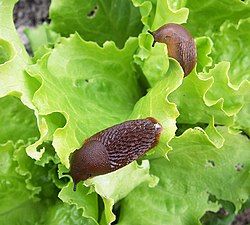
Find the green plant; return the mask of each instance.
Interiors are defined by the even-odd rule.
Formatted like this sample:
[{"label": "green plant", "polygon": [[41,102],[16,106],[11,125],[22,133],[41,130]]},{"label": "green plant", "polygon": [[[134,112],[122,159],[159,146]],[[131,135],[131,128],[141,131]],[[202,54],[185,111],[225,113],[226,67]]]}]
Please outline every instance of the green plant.
[{"label": "green plant", "polygon": [[[188,225],[199,224],[229,224],[250,196],[250,144],[248,138],[250,134],[250,82],[250,40],[250,1],[230,0],[203,0],[199,1],[147,0],[93,0],[86,2],[82,0],[52,0],[50,11],[51,24],[42,24],[34,30],[30,29],[25,30],[35,56],[31,58],[27,53],[17,34],[13,23],[12,14],[16,0],[0,0],[0,183],[1,202],[0,207],[0,225],[29,224],[109,224],[114,221],[119,225],[162,224]],[[130,119],[151,117],[156,118],[164,128],[158,145],[147,153],[142,159],[116,171],[105,175],[95,177],[79,184],[76,192],[73,192],[73,183],[71,178],[63,173],[68,171],[70,154],[81,146],[86,138],[103,129]],[[178,62],[168,56],[166,44],[157,43],[152,48],[153,38],[147,31],[156,29],[167,23],[182,24],[193,34],[197,48],[197,66],[186,78]],[[230,214],[220,219],[219,214],[209,215],[223,206]]]}]

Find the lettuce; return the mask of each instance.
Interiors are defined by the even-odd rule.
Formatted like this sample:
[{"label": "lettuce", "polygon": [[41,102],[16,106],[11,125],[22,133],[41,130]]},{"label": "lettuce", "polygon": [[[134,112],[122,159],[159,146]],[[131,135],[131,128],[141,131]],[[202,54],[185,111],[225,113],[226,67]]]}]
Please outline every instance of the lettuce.
[{"label": "lettuce", "polygon": [[[67,121],[66,125],[62,128],[55,131],[53,139],[53,144],[57,153],[63,164],[69,166],[68,158],[70,153],[81,146],[84,140],[98,131],[117,123],[121,122],[127,118],[132,110],[135,103],[140,97],[141,93],[139,83],[131,62],[137,46],[137,39],[130,39],[122,50],[117,49],[112,42],[107,42],[103,48],[94,43],[84,41],[77,35],[72,35],[69,39],[64,39],[55,47],[51,53],[45,55],[35,64],[27,68],[27,72],[41,82],[41,85],[34,95],[33,102],[37,109],[39,114],[46,115],[56,112],[63,114]],[[50,98],[49,96],[55,96]]]},{"label": "lettuce", "polygon": [[190,10],[189,21],[187,25],[188,29],[190,29],[194,35],[205,35],[203,34],[211,35],[219,30],[222,23],[226,20],[236,24],[241,19],[250,17],[250,12],[249,10],[250,6],[248,1],[236,0],[231,1],[225,0],[220,1],[212,0],[208,0],[196,1],[189,0],[185,1],[176,1],[181,3],[176,6],[177,8],[185,6]]},{"label": "lettuce", "polygon": [[35,109],[31,102],[32,96],[39,84],[35,80],[30,78],[26,73],[24,69],[31,61],[23,45],[19,39],[18,35],[15,29],[12,17],[12,13],[16,0],[11,0],[9,1],[5,0],[1,0],[0,11],[0,50],[1,54],[0,71],[0,84],[1,88],[0,93],[0,97],[3,97],[9,94],[19,97],[25,105],[26,105],[30,108]]},{"label": "lettuce", "polygon": [[[199,129],[190,129],[185,132],[179,137],[174,138],[171,142],[173,150],[169,155],[169,161],[162,159],[156,159],[151,161],[151,171],[158,176],[160,180],[158,186],[153,189],[149,189],[144,185],[140,185],[125,198],[121,203],[121,212],[118,223],[119,224],[201,224],[199,220],[206,211],[217,211],[220,205],[216,202],[209,201],[209,196],[214,195],[217,199],[221,199],[229,201],[235,204],[237,210],[245,200],[246,201],[250,193],[249,190],[250,179],[249,174],[249,160],[248,160],[250,144],[248,139],[241,135],[233,135],[228,133],[225,127],[218,128],[225,138],[224,146],[218,150],[207,138],[203,131]],[[235,149],[238,145],[242,147],[235,154]],[[137,215],[143,215],[141,218]]]},{"label": "lettuce", "polygon": [[[9,140],[11,140],[15,142],[19,140],[26,140],[26,142],[29,138],[38,137],[39,133],[36,122],[36,118],[32,110],[31,110],[24,105],[22,103],[18,98],[11,96],[5,96],[7,97],[0,98],[0,105],[1,109],[0,114],[0,124],[1,130],[4,130],[4,132],[1,132],[0,139],[0,143],[4,144],[5,143]],[[29,129],[26,129],[28,125]],[[18,130],[17,127],[17,123],[18,125]]]},{"label": "lettuce", "polygon": [[[0,214],[0,224],[92,224],[122,224],[126,225],[155,224],[213,224],[231,222],[236,214],[247,207],[247,201],[250,197],[250,179],[249,175],[250,95],[249,39],[250,7],[249,1],[232,0],[215,1],[131,0],[90,1],[84,5],[81,0],[67,1],[52,0],[49,12],[51,22],[25,31],[31,45],[33,58],[28,55],[16,32],[12,16],[16,0],[0,0],[0,191],[1,195]],[[70,165],[69,160],[71,153],[82,146],[84,140],[99,131],[127,120],[148,117],[155,117],[164,128],[157,145],[138,160],[114,172],[92,178],[78,184],[76,193],[74,192],[72,178],[67,174]],[[152,31],[167,23],[183,24],[194,36],[197,49],[197,65],[186,78],[179,63],[167,55],[167,45],[157,42],[153,48],[153,36],[147,32]],[[216,212],[221,206],[228,210],[229,216],[222,220]]]},{"label": "lettuce", "polygon": [[246,88],[246,92],[242,96],[244,99],[245,105],[244,103],[240,111],[236,116],[236,126],[239,128],[244,130],[249,136],[250,132],[249,127],[250,127],[249,120],[250,107],[249,98],[250,79],[249,66],[249,44],[249,38],[246,34],[250,31],[248,29],[250,22],[250,18],[246,19],[242,19],[236,24],[231,23],[227,21],[222,24],[219,32],[213,34],[214,46],[214,50],[212,53],[214,61],[217,62],[223,60],[229,61],[231,65],[229,71],[230,79],[234,85],[238,86],[245,82]]},{"label": "lettuce", "polygon": [[118,47],[123,47],[129,36],[136,37],[142,31],[142,24],[140,20],[140,14],[138,9],[134,7],[131,1],[124,0],[120,0],[118,4],[116,0],[110,0],[106,2],[99,0],[92,0],[87,3],[84,3],[80,0],[66,1],[68,0],[56,0],[52,2],[50,9],[51,28],[55,31],[65,36],[78,32],[84,39],[84,40],[97,42],[99,44],[103,44],[106,40],[111,40],[115,42]]}]

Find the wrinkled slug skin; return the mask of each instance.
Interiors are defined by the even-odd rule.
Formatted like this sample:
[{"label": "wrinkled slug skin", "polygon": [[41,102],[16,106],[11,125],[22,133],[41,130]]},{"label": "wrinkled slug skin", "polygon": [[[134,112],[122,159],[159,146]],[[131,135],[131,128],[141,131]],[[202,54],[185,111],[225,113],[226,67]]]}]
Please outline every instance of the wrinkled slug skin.
[{"label": "wrinkled slug skin", "polygon": [[197,57],[195,41],[194,40],[190,33],[182,26],[177,24],[170,23],[165,25],[164,25],[152,33],[154,37],[154,41],[157,42],[164,43],[167,45],[168,53],[169,56],[176,59],[180,64],[182,67],[184,71],[184,75],[186,76],[192,71],[196,64]]},{"label": "wrinkled slug skin", "polygon": [[81,148],[72,153],[70,161],[70,174],[72,177],[75,185],[80,181],[91,177],[108,173],[116,170],[128,164],[137,159],[150,149],[154,147],[158,142],[162,127],[154,118],[149,117],[145,119],[130,120],[106,129],[98,133],[87,139]]}]

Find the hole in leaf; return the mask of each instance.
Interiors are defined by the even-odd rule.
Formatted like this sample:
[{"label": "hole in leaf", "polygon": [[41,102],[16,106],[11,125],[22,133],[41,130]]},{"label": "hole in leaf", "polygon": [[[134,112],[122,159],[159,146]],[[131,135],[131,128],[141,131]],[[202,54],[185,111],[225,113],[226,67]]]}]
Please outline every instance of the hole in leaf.
[{"label": "hole in leaf", "polygon": [[97,12],[99,8],[97,4],[87,15],[87,18],[92,19],[95,17]]},{"label": "hole in leaf", "polygon": [[240,163],[237,163],[235,166],[236,171],[240,172],[244,167],[244,164]]},{"label": "hole in leaf", "polygon": [[215,167],[215,162],[212,160],[207,160],[206,165],[205,163],[205,167],[213,167],[211,168]]},{"label": "hole in leaf", "polygon": [[88,79],[76,79],[73,84],[75,87],[80,88],[85,86],[86,84],[90,82],[90,80]]}]

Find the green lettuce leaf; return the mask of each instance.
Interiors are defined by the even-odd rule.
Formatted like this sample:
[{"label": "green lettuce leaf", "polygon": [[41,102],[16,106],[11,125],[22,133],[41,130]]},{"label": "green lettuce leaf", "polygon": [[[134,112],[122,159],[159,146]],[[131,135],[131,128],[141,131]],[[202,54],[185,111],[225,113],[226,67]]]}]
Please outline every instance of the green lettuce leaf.
[{"label": "green lettuce leaf", "polygon": [[250,84],[249,82],[246,88],[246,91],[244,95],[244,101],[245,103],[238,114],[236,116],[235,128],[243,130],[249,137],[250,135],[250,91],[249,93],[250,88]]},{"label": "green lettuce leaf", "polygon": [[184,2],[184,4],[179,4],[178,8],[184,6],[188,8],[190,13],[189,14],[188,22],[186,26],[191,32],[195,37],[205,35],[212,35],[213,33],[218,31],[221,25],[225,20],[229,20],[231,22],[235,22],[237,23],[239,19],[247,18],[250,17],[250,6],[249,1],[233,0],[219,0],[221,1],[213,0],[203,0],[199,1],[188,0],[184,1],[177,1],[180,2]]},{"label": "green lettuce leaf", "polygon": [[213,211],[218,210],[219,205],[208,200],[210,193],[218,198],[232,202],[238,211],[242,204],[247,200],[250,193],[249,189],[250,179],[249,173],[250,167],[249,160],[250,154],[249,150],[250,146],[249,140],[245,136],[229,134],[227,128],[223,127],[218,129],[225,139],[224,145],[221,149],[217,149],[207,138],[206,134],[201,129],[189,129],[181,136],[173,139],[171,142],[173,149],[169,154],[169,161],[162,159],[151,160],[151,172],[160,178],[158,186],[150,190],[145,184],[138,187],[127,196],[121,203],[120,216],[118,224],[134,224],[138,225],[143,224],[178,224],[182,225],[195,224],[202,224],[198,221],[207,210]]},{"label": "green lettuce leaf", "polygon": [[62,39],[61,44],[57,45],[51,53],[46,55],[34,65],[28,68],[28,73],[41,81],[42,85],[39,90],[35,93],[33,101],[41,115],[48,115],[54,112],[59,112],[63,114],[67,121],[64,127],[56,130],[53,136],[53,145],[62,163],[68,167],[69,163],[68,158],[71,152],[80,147],[86,138],[105,128],[125,120],[131,112],[135,103],[141,95],[140,89],[134,69],[131,64],[133,54],[137,47],[137,39],[130,39],[122,50],[117,49],[112,42],[107,42],[102,49],[97,44],[83,41],[78,35],[74,35],[68,39]]},{"label": "green lettuce leaf", "polygon": [[132,0],[133,4],[137,7],[139,7],[143,23],[147,29],[152,28],[150,29],[154,30],[158,29],[161,26],[166,23],[183,23],[187,20],[188,14],[188,10],[187,8],[183,8],[176,10],[172,10],[169,6],[168,2],[163,0],[157,0],[159,1],[151,0],[146,0],[148,1],[140,0]]},{"label": "green lettuce leaf", "polygon": [[78,210],[75,206],[66,204],[67,203],[58,202],[47,210],[41,221],[41,224],[48,225],[74,225],[72,224],[79,225],[91,225],[96,224],[90,219],[88,219],[81,216],[81,210]]},{"label": "green lettuce leaf", "polygon": [[185,5],[187,1],[185,0],[167,0],[167,1],[169,8],[171,8],[173,10],[178,10],[184,7],[185,7]]},{"label": "green lettuce leaf", "polygon": [[239,87],[234,87],[229,80],[228,72],[230,64],[226,62],[221,62],[208,72],[198,74],[193,72],[187,77],[185,78],[182,86],[170,95],[170,100],[176,103],[181,116],[177,119],[179,123],[194,124],[199,123],[209,123],[209,122],[213,116],[215,120],[215,124],[232,125],[236,114],[239,112],[244,102],[244,94],[247,88],[247,83],[245,82]]},{"label": "green lettuce leaf", "polygon": [[26,151],[28,155],[32,158],[37,160],[41,160],[45,151],[45,147],[43,145],[44,142],[51,142],[53,138],[53,135],[56,130],[56,129],[64,127],[66,123],[65,117],[60,113],[59,112],[55,112],[47,115],[40,115],[36,114],[37,118],[37,122],[40,134],[40,138],[34,143],[28,146],[27,145]]},{"label": "green lettuce leaf", "polygon": [[1,53],[0,62],[0,98],[9,94],[15,95],[20,98],[24,104],[30,108],[34,109],[31,99],[33,94],[39,85],[35,80],[30,78],[23,70],[30,61],[29,57],[24,47],[19,38],[14,26],[13,19],[13,9],[14,5],[17,0],[0,0],[0,55]]},{"label": "green lettuce leaf", "polygon": [[27,140],[30,138],[39,136],[39,134],[36,122],[36,118],[32,110],[31,110],[24,105],[22,103],[18,98],[11,96],[5,96],[7,97],[0,98],[0,126],[2,131],[0,135],[0,143],[4,143],[8,141],[8,140],[12,140],[14,142],[18,141],[19,139],[28,141]]},{"label": "green lettuce leaf", "polygon": [[29,197],[32,198],[32,197],[40,199],[45,197],[47,198],[56,199],[58,192],[58,190],[53,182],[53,178],[52,180],[53,175],[57,175],[57,171],[56,171],[52,169],[56,166],[53,164],[49,164],[41,166],[42,165],[38,165],[34,159],[32,159],[27,155],[25,150],[27,145],[29,145],[29,141],[28,143],[24,143],[24,141],[20,140],[15,144],[15,150],[13,153],[13,158],[16,162],[17,160],[18,165],[15,170],[18,173],[24,178],[25,178],[26,187],[27,189],[32,191],[32,195],[31,193]]},{"label": "green lettuce leaf", "polygon": [[137,186],[144,182],[148,182],[150,187],[154,187],[158,182],[158,178],[149,175],[149,162],[145,159],[140,166],[135,162],[128,165],[123,168],[108,174],[96,177],[92,179],[85,181],[85,185],[94,188],[95,192],[102,196],[104,204],[104,211],[101,220],[101,224],[109,224],[114,221],[115,221],[116,217],[114,213],[112,212],[114,204],[120,200],[125,197]]},{"label": "green lettuce leaf", "polygon": [[227,21],[222,24],[218,33],[214,33],[212,37],[214,44],[212,55],[213,60],[216,64],[220,61],[230,61],[230,68],[229,73],[231,82],[236,85],[240,85],[241,82],[245,80],[250,80],[250,66],[248,62],[250,61],[249,50],[250,52],[250,44],[249,46],[250,38],[248,33],[250,33],[249,29],[250,23],[250,18],[246,19],[240,20],[236,25]]},{"label": "green lettuce leaf", "polygon": [[229,75],[231,82],[236,86],[240,86],[244,82],[249,81],[246,88],[247,90],[244,95],[244,103],[241,110],[236,116],[236,128],[243,129],[246,133],[250,134],[250,91],[249,93],[250,85],[250,67],[249,63],[250,59],[249,53],[250,49],[249,41],[250,43],[249,35],[246,35],[249,33],[250,19],[240,20],[237,25],[231,23],[227,21],[220,27],[220,31],[212,36],[214,42],[214,46],[213,50],[212,55],[214,62],[225,60],[230,62],[230,66]]},{"label": "green lettuce leaf", "polygon": [[0,209],[0,223],[5,225],[14,224],[12,225],[24,224],[24,223],[29,225],[38,224],[79,224],[81,220],[82,224],[93,224],[91,220],[81,216],[81,211],[76,209],[76,207],[57,201],[57,195],[58,191],[51,179],[50,167],[55,165],[47,165],[43,167],[36,165],[34,160],[33,160],[26,155],[24,142],[20,140],[14,146],[11,141],[0,145],[0,176],[1,180],[0,185],[1,200]]},{"label": "green lettuce leaf", "polygon": [[16,225],[24,223],[30,225],[36,224],[36,222],[40,219],[41,213],[45,208],[42,202],[38,202],[31,198],[33,191],[26,188],[25,177],[19,174],[16,170],[18,166],[17,162],[13,160],[14,146],[11,141],[5,144],[1,144],[0,147],[0,196],[1,200],[0,209],[0,223],[4,225],[10,225],[8,224]]},{"label": "green lettuce leaf", "polygon": [[94,192],[90,193],[89,188],[86,187],[82,185],[78,185],[77,189],[74,193],[73,188],[73,182],[69,182],[67,185],[62,188],[58,196],[63,202],[68,204],[70,205],[74,205],[77,209],[82,211],[81,216],[82,214],[82,218],[89,218],[93,223],[94,224],[98,224],[98,201],[97,194]]},{"label": "green lettuce leaf", "polygon": [[167,143],[175,136],[176,126],[176,119],[179,115],[176,105],[168,100],[168,96],[181,85],[183,77],[183,72],[179,65],[176,61],[172,60],[168,69],[165,75],[166,77],[160,81],[154,86],[150,90],[147,95],[140,99],[136,104],[130,118],[136,119],[139,118],[152,117],[158,120],[163,127],[163,131],[160,138],[159,142],[157,146],[147,153],[150,157],[166,156],[167,152],[172,148]]},{"label": "green lettuce leaf", "polygon": [[64,36],[69,36],[77,31],[85,40],[98,42],[99,46],[108,40],[113,40],[119,48],[123,47],[127,39],[131,36],[136,37],[142,31],[142,24],[140,20],[140,14],[138,9],[134,7],[130,0],[108,0],[104,1],[100,0],[93,0],[86,2],[79,0],[68,1],[66,0],[53,0],[50,8],[51,28]]},{"label": "green lettuce leaf", "polygon": [[[26,28],[24,31],[24,32],[28,38],[31,48],[33,53],[36,54],[36,51],[40,50],[41,53],[42,49],[44,52],[46,48],[45,46],[51,47],[52,46],[59,40],[60,36],[61,35],[57,33],[50,29],[49,25],[47,24],[42,24],[35,28]],[[38,59],[37,55],[36,56]]]},{"label": "green lettuce leaf", "polygon": [[199,72],[206,72],[212,65],[213,60],[210,54],[212,50],[213,43],[211,39],[207,37],[199,37],[195,39],[195,40],[197,51],[197,60],[196,71]]}]

